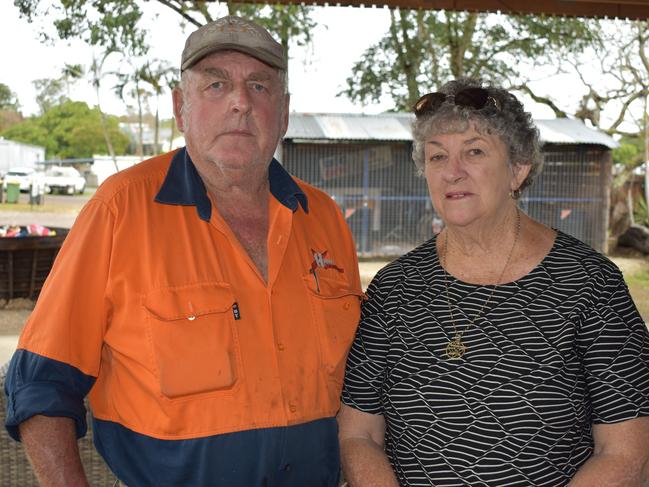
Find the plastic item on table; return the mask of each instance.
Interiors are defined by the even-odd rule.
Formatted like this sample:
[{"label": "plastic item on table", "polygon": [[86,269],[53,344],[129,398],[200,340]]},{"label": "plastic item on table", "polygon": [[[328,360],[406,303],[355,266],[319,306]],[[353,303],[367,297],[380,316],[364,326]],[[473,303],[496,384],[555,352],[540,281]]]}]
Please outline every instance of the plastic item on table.
[{"label": "plastic item on table", "polygon": [[57,235],[55,230],[39,224],[30,224],[25,226],[9,225],[0,226],[0,238],[15,238],[33,236],[35,237],[40,236],[48,236],[52,237]]},{"label": "plastic item on table", "polygon": [[23,237],[28,235],[27,230],[26,228],[23,228],[19,226],[9,226],[7,229],[5,236],[8,237]]},{"label": "plastic item on table", "polygon": [[51,235],[52,230],[42,225],[38,224],[28,224],[26,228],[29,235],[32,236],[47,236]]}]

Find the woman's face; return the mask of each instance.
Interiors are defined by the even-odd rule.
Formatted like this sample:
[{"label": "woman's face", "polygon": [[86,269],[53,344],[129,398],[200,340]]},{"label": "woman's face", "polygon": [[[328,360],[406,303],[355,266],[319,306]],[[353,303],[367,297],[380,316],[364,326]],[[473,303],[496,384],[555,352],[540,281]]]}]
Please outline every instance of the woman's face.
[{"label": "woman's face", "polygon": [[478,133],[472,125],[466,132],[428,136],[425,146],[425,166],[424,171],[433,205],[440,216],[448,226],[464,227],[476,223],[486,223],[491,219],[498,221],[500,215],[504,214],[513,202],[509,195],[510,191],[518,188],[529,172],[531,165],[517,165],[510,167],[507,148],[499,136]]}]

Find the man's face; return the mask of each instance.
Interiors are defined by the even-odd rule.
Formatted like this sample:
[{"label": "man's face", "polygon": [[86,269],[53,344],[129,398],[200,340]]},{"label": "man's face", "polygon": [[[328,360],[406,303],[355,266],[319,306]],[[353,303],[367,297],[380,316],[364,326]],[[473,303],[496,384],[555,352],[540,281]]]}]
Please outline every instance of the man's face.
[{"label": "man's face", "polygon": [[206,56],[186,73],[182,91],[174,90],[174,111],[179,129],[184,135],[188,151],[199,170],[209,170],[213,164],[222,171],[246,171],[257,165],[268,166],[279,141],[286,131],[288,123],[288,96],[285,92],[277,70],[248,55],[233,51],[222,51]]}]

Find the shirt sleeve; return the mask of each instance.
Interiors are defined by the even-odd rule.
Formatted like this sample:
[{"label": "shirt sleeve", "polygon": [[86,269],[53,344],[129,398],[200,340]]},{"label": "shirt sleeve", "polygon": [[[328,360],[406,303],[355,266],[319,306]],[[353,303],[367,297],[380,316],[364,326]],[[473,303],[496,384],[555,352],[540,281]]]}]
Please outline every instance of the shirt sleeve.
[{"label": "shirt sleeve", "polygon": [[582,358],[586,381],[593,412],[593,423],[612,423],[649,415],[649,333],[645,324],[635,306],[619,270],[615,270],[605,273],[597,290],[598,297],[584,317],[577,338],[577,345]]},{"label": "shirt sleeve", "polygon": [[87,427],[83,400],[93,385],[98,374],[102,346],[110,312],[110,300],[106,291],[109,272],[113,230],[113,215],[102,201],[91,200],[80,213],[73,227],[66,238],[42,290],[35,308],[25,325],[18,344],[18,349],[12,358],[5,382],[5,392],[7,396],[7,409],[6,428],[14,439],[19,440],[18,425],[34,415],[69,417],[75,420],[78,437],[84,436]]},{"label": "shirt sleeve", "polygon": [[381,290],[380,273],[369,286],[367,292],[367,300],[362,304],[361,318],[357,332],[348,357],[342,393],[342,403],[364,412],[374,414],[383,414],[382,397],[382,391],[385,381],[387,354],[389,350],[389,325],[392,319],[384,310],[384,297],[386,293]]}]

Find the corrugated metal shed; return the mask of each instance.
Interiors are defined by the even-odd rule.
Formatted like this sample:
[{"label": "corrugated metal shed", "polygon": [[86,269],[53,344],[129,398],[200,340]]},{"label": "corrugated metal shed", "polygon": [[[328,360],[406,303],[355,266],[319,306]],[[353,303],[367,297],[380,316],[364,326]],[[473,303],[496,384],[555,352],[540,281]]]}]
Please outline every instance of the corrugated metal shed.
[{"label": "corrugated metal shed", "polygon": [[593,144],[602,145],[611,149],[619,147],[619,143],[607,134],[585,126],[580,120],[561,118],[560,119],[534,120],[539,130],[542,143],[567,144]]},{"label": "corrugated metal shed", "polygon": [[[412,141],[410,126],[413,115],[408,113],[388,113],[376,115],[348,114],[330,114],[298,113],[294,112],[289,115],[289,125],[285,139],[290,139],[296,141],[374,141],[378,140],[391,141]],[[602,145],[611,149],[619,146],[616,141],[606,134],[587,127],[580,120],[568,119],[553,119],[549,120],[534,120],[540,132],[541,143],[566,144],[593,144]]]}]

